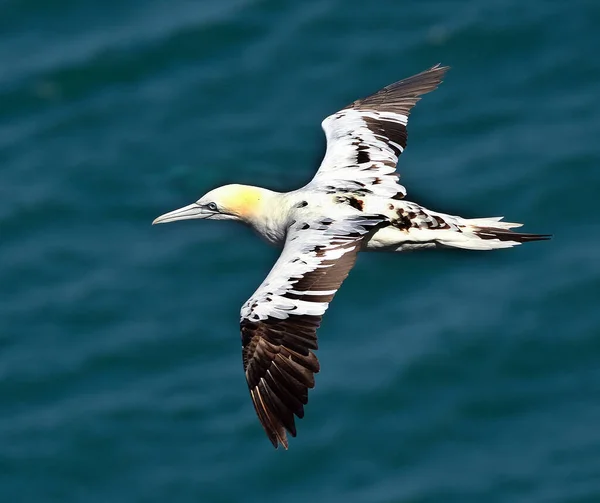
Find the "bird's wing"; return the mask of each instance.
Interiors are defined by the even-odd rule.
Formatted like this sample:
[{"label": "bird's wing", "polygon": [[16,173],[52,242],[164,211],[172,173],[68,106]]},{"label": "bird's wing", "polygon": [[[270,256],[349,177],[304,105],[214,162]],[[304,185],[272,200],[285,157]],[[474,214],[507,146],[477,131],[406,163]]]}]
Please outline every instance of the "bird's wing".
[{"label": "bird's wing", "polygon": [[370,96],[356,101],[340,111],[326,118],[321,124],[326,136],[327,144],[325,156],[315,176],[309,185],[316,189],[333,191],[357,191],[400,199],[406,195],[406,189],[398,183],[399,176],[396,172],[397,161],[407,144],[407,122],[410,111],[423,94],[430,92],[437,88],[448,68],[437,65],[423,72],[390,85]]},{"label": "bird's wing", "polygon": [[308,389],[314,387],[314,374],[319,371],[319,363],[313,351],[317,349],[316,332],[329,303],[354,264],[363,237],[386,218],[379,216],[359,216],[343,220],[324,218],[295,222],[289,229],[282,253],[265,280],[241,309],[241,328],[243,363],[247,381],[256,412],[269,438],[276,448],[280,442],[287,449],[286,429],[292,436],[296,435],[294,414],[300,418],[304,415],[304,406],[308,400]]}]

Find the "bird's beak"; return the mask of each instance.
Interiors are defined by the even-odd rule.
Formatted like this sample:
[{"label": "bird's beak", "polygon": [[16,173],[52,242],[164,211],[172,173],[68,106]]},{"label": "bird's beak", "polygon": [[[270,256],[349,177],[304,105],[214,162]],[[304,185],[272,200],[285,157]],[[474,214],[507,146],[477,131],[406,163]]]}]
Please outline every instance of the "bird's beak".
[{"label": "bird's beak", "polygon": [[202,219],[210,217],[214,213],[195,203],[189,205],[164,214],[155,219],[151,225],[189,219]]}]

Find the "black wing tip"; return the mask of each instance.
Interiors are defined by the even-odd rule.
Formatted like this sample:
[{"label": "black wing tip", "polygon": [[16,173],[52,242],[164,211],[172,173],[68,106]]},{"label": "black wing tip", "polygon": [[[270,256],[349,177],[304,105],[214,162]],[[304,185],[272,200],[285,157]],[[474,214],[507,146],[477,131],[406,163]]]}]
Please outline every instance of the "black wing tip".
[{"label": "black wing tip", "polygon": [[415,77],[418,75],[430,74],[434,74],[440,76],[444,76],[447,71],[451,69],[452,68],[448,65],[442,65],[442,63],[436,63],[436,64],[425,70],[415,75]]},{"label": "black wing tip", "polygon": [[[281,445],[286,452],[289,448],[289,442],[286,433],[284,432],[282,436],[277,436],[271,437],[269,434],[269,439],[276,450],[278,450]],[[290,433],[291,436],[294,437],[297,435]]]},{"label": "black wing tip", "polygon": [[437,81],[436,87],[443,82],[443,78],[444,78],[446,74],[451,68],[449,65],[444,66],[443,67],[441,63],[437,63],[437,64],[421,73],[434,76]]},{"label": "black wing tip", "polygon": [[[287,450],[289,446],[288,441],[288,435],[296,437],[296,427],[295,416],[301,419],[304,415],[304,406],[308,401],[308,390],[314,386],[314,374],[319,370],[317,358],[312,351],[308,350],[306,355],[300,355],[282,346],[278,346],[280,351],[288,354],[289,358],[277,353],[272,362],[268,357],[264,362],[268,367],[265,374],[260,365],[261,359],[255,360],[253,364],[246,366],[246,376],[253,405],[261,425],[273,447],[277,449],[280,445]],[[273,350],[273,346],[263,345],[259,342],[258,352],[264,355]],[[259,368],[255,367],[258,361]],[[272,365],[276,361],[277,365]]]},{"label": "black wing tip", "polygon": [[408,116],[411,110],[420,99],[422,95],[432,92],[442,83],[444,75],[451,68],[448,66],[443,66],[439,63],[426,70],[391,84],[371,95],[355,101],[346,107],[348,109],[352,108],[359,109],[386,110],[403,114]]},{"label": "black wing tip", "polygon": [[283,438],[267,433],[267,435],[275,450],[278,450],[281,445],[285,451],[289,450],[289,445],[287,437],[284,432],[284,434]]},{"label": "black wing tip", "polygon": [[405,88],[409,89],[414,87],[415,94],[420,95],[433,91],[443,82],[443,78],[448,70],[450,69],[450,66],[442,66],[441,63],[437,63],[437,64],[421,72],[391,84],[384,89],[388,91],[396,90],[401,88]]},{"label": "black wing tip", "polygon": [[[254,407],[260,422],[269,440],[275,449],[278,449],[279,445],[282,445],[286,451],[289,446],[286,433],[286,429],[283,423],[271,409],[270,405],[265,403],[260,395],[259,386],[250,391]],[[290,434],[295,437],[295,424],[294,427]]]},{"label": "black wing tip", "polygon": [[[277,450],[281,445],[287,451],[289,447],[289,442],[287,436],[288,432],[292,437],[296,437],[296,431],[286,431],[287,428],[282,424],[275,424],[273,428],[271,428],[272,424],[270,425],[266,424],[261,421],[264,430],[269,440],[273,446]],[[270,419],[273,421],[274,417]],[[275,419],[276,423],[278,421]]]},{"label": "black wing tip", "polygon": [[451,67],[447,65],[442,66],[442,63],[438,63],[431,67],[427,70],[424,71],[426,72],[430,72],[435,71],[441,73],[446,73]]}]

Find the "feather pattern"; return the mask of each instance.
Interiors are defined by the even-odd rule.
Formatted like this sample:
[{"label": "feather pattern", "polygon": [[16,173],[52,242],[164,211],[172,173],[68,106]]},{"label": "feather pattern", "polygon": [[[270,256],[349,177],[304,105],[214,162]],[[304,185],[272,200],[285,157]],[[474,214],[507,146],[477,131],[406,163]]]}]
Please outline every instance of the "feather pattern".
[{"label": "feather pattern", "polygon": [[355,192],[399,199],[406,195],[406,189],[398,183],[399,176],[396,172],[396,166],[400,155],[407,146],[407,122],[411,110],[422,95],[436,89],[448,68],[437,65],[423,72],[390,85],[376,93],[363,99],[357,100],[344,109],[326,118],[321,124],[327,139],[326,153],[319,169],[309,186],[315,190]]},{"label": "feather pattern", "polygon": [[297,222],[290,227],[285,244],[280,257],[265,280],[241,310],[241,328],[244,368],[254,407],[267,435],[275,447],[280,444],[287,448],[286,429],[292,436],[296,435],[294,416],[303,417],[305,404],[308,400],[308,389],[314,387],[314,374],[319,371],[319,363],[313,352],[318,347],[316,332],[329,303],[353,266],[363,237],[385,220],[378,216],[356,216],[338,221],[327,218]]},{"label": "feather pattern", "polygon": [[196,218],[240,221],[250,226],[269,243],[283,247],[280,256],[263,282],[242,308],[240,321],[243,366],[255,411],[268,437],[274,446],[288,447],[287,434],[296,435],[295,417],[302,418],[310,389],[315,385],[314,375],[321,369],[314,352],[318,349],[317,333],[323,314],[355,262],[358,251],[382,250],[395,252],[427,248],[451,247],[473,250],[489,250],[513,247],[525,242],[548,239],[548,235],[522,233],[511,230],[521,224],[502,221],[501,217],[469,219],[433,211],[403,199],[407,192],[400,183],[396,167],[399,157],[406,147],[408,117],[420,96],[433,90],[438,86],[447,69],[438,65],[416,75],[393,84],[372,95],[354,102],[321,122],[327,141],[327,149],[319,170],[305,187],[286,193],[274,192],[265,188],[231,184],[211,190],[194,203],[160,216],[153,223],[161,223]]}]

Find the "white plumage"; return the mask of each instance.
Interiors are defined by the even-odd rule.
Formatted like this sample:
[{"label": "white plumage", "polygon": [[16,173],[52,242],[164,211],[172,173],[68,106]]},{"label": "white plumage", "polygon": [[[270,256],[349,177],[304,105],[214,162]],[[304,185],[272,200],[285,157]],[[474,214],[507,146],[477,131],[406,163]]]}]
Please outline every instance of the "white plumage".
[{"label": "white plumage", "polygon": [[399,177],[396,173],[396,165],[404,147],[388,138],[381,132],[369,128],[367,120],[373,124],[379,124],[384,121],[406,127],[408,117],[402,114],[350,109],[344,110],[326,118],[321,124],[327,138],[327,149],[322,163],[313,180],[308,184],[307,189],[321,190],[328,186],[350,191],[366,186],[370,188],[372,195],[390,198],[399,194],[406,195],[405,188],[398,184]]},{"label": "white plumage", "polygon": [[303,188],[287,193],[278,193],[263,188],[238,185],[229,185],[212,190],[195,203],[161,216],[154,223],[197,218],[243,221],[269,242],[282,247],[281,255],[264,281],[241,309],[241,325],[244,369],[254,407],[266,433],[274,446],[288,447],[286,431],[296,436],[294,416],[303,417],[309,389],[314,386],[314,374],[319,371],[319,364],[314,352],[317,348],[316,332],[332,298],[354,264],[359,251],[402,251],[426,248],[450,247],[474,250],[487,250],[511,247],[529,241],[547,239],[545,235],[517,233],[510,230],[522,224],[502,222],[500,217],[469,219],[428,210],[416,203],[404,200],[407,191],[400,183],[396,167],[399,157],[406,147],[408,117],[420,96],[436,88],[448,68],[438,66],[391,85],[372,95],[357,101],[321,122],[328,143],[325,156],[314,178]]}]

